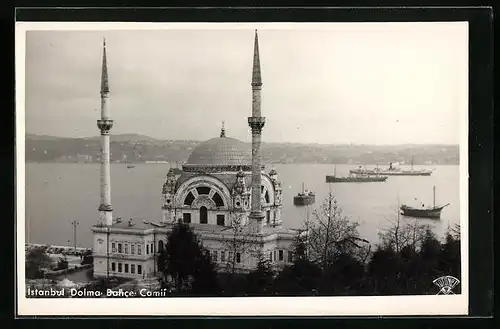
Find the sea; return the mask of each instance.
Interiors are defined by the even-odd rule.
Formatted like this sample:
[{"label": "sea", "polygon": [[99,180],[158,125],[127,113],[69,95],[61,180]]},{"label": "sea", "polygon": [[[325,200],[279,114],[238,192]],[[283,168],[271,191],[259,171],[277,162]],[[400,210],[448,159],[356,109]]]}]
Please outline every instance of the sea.
[{"label": "sea", "polygon": [[[443,209],[440,220],[420,219],[420,223],[429,225],[439,238],[443,237],[448,227],[460,223],[460,201],[459,166],[438,165],[432,168],[436,169],[431,176],[390,176],[386,182],[362,183],[325,183],[325,176],[334,172],[334,165],[316,164],[277,164],[266,166],[266,170],[274,169],[278,172],[283,188],[283,206],[282,213],[283,225],[292,228],[302,228],[306,219],[314,220],[313,211],[318,208],[331,191],[342,210],[342,214],[352,221],[359,223],[358,231],[362,237],[374,245],[380,242],[379,235],[389,228],[398,215],[398,204],[417,205],[421,202],[425,204],[433,204],[433,187],[436,186],[436,204],[451,204]],[[81,247],[92,248],[91,227],[98,219],[100,164],[68,163],[26,163],[25,214],[25,242],[58,245],[75,245]],[[161,192],[163,183],[169,168],[169,164],[135,164],[135,168],[128,168],[123,164],[111,164],[111,197],[115,217],[126,219],[133,218],[137,221],[161,221]],[[302,191],[303,185],[307,189],[316,193],[316,203],[308,207],[293,206],[293,196]],[[346,165],[336,165],[336,176],[346,175],[357,166]],[[72,221],[78,222],[75,230]],[[414,220],[401,217],[402,221]],[[424,168],[415,165],[415,169]]]}]

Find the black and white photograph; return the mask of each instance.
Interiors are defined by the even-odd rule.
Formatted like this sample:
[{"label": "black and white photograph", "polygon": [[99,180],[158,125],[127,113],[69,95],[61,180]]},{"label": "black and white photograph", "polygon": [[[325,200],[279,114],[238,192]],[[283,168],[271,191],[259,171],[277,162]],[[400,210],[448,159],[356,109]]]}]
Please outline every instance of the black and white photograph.
[{"label": "black and white photograph", "polygon": [[468,314],[468,181],[467,162],[468,114],[468,22],[288,23],[17,23],[16,24],[16,102],[18,175],[18,203],[17,232],[19,314],[122,315],[316,315],[445,315]]}]

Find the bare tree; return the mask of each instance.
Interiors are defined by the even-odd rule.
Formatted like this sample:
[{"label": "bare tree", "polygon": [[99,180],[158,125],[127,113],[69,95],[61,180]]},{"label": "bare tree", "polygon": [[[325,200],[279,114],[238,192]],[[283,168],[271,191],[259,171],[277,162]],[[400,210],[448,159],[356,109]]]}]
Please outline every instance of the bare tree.
[{"label": "bare tree", "polygon": [[[323,268],[329,267],[338,255],[347,253],[355,257],[360,257],[362,261],[366,260],[370,249],[369,243],[367,240],[360,238],[357,228],[359,224],[351,220],[346,216],[342,215],[342,210],[338,204],[333,194],[330,192],[321,205],[320,209],[313,212],[314,221],[306,221],[305,228],[307,232],[306,255],[309,260],[316,263]],[[362,248],[365,252],[359,253]]]},{"label": "bare tree", "polygon": [[461,230],[460,224],[456,223],[451,227],[448,227],[448,234],[450,234],[454,239],[459,240],[460,240],[461,234],[460,232]]},{"label": "bare tree", "polygon": [[237,264],[244,261],[248,257],[257,257],[258,253],[260,252],[261,238],[254,233],[250,224],[245,219],[246,214],[238,212],[231,212],[229,216],[229,228],[226,232],[230,232],[230,238],[223,240],[224,249],[228,252],[227,258],[226,269],[227,273],[233,275],[237,269]]},{"label": "bare tree", "polygon": [[412,218],[405,220],[401,218],[398,207],[398,216],[394,219],[389,219],[390,227],[383,232],[379,233],[381,244],[386,247],[390,247],[397,252],[400,252],[403,248],[408,247],[413,251],[417,251],[425,237],[426,230],[429,229],[429,225],[425,225],[421,224],[418,218]]}]

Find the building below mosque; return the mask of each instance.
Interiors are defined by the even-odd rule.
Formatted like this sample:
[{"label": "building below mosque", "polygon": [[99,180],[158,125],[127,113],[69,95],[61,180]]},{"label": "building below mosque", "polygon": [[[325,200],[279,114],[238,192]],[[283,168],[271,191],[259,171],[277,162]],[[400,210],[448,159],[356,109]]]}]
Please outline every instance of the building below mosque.
[{"label": "building below mosque", "polygon": [[[101,220],[93,227],[94,259],[94,277],[112,276],[136,278],[159,275],[156,261],[160,251],[165,247],[168,232],[179,221],[190,225],[206,249],[210,251],[211,257],[219,272],[234,266],[236,271],[245,272],[255,268],[259,257],[267,257],[273,266],[281,267],[292,262],[292,247],[298,231],[285,228],[281,217],[282,201],[282,189],[277,172],[273,169],[267,173],[260,162],[260,139],[265,120],[260,115],[260,97],[261,83],[257,33],[255,33],[254,62],[252,81],[252,117],[247,118],[252,131],[252,149],[239,140],[227,136],[223,125],[219,136],[202,143],[195,148],[182,168],[182,173],[177,173],[171,168],[167,174],[162,190],[162,220],[147,222],[124,221],[117,218],[110,221]],[[112,210],[109,188],[109,163],[104,155],[101,164],[101,193],[100,218],[107,218]],[[108,96],[107,71],[104,49],[103,74],[107,83],[101,85],[101,95]],[[109,149],[109,139],[102,137],[103,150]],[[100,130],[104,137],[112,126],[108,125]]]}]

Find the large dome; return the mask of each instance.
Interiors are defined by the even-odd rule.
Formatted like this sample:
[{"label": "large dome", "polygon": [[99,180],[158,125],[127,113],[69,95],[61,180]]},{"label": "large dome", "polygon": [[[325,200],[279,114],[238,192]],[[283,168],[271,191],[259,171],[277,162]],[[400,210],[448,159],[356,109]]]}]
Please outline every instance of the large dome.
[{"label": "large dome", "polygon": [[251,146],[233,138],[225,137],[219,137],[217,138],[213,138],[200,144],[193,150],[186,163],[187,166],[247,166],[251,165]]}]

